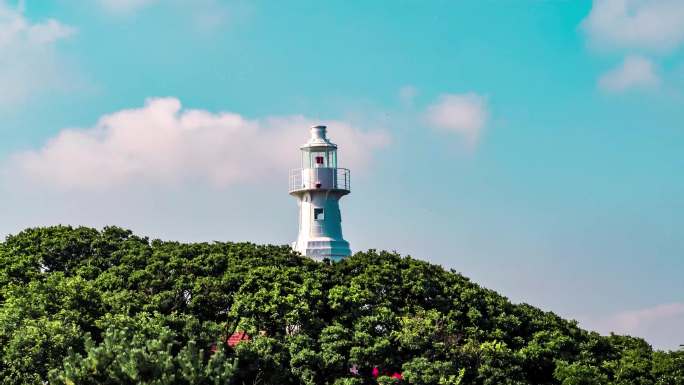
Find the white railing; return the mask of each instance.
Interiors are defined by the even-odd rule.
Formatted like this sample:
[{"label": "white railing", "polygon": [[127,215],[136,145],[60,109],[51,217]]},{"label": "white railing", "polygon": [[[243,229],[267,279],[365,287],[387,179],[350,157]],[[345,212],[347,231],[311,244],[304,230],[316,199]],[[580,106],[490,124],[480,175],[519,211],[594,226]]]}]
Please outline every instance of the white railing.
[{"label": "white railing", "polygon": [[350,191],[350,171],[345,168],[314,168],[296,169],[290,170],[289,181],[289,192],[312,189],[325,189]]}]

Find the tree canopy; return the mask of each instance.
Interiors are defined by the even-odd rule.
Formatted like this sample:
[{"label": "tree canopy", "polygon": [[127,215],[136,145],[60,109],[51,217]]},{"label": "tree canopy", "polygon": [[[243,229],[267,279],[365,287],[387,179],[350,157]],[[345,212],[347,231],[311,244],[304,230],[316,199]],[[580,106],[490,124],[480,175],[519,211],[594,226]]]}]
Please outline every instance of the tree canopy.
[{"label": "tree canopy", "polygon": [[[112,226],[101,230],[58,226],[29,229],[0,242],[0,384],[312,384],[345,385],[380,384],[497,385],[501,384],[618,385],[684,385],[684,351],[655,351],[641,338],[615,335],[605,336],[579,328],[577,324],[526,304],[514,304],[495,292],[478,286],[462,275],[419,260],[384,251],[361,252],[338,263],[318,263],[294,253],[289,247],[222,242],[189,244],[152,240]],[[225,341],[238,330],[249,337],[232,346]]]}]

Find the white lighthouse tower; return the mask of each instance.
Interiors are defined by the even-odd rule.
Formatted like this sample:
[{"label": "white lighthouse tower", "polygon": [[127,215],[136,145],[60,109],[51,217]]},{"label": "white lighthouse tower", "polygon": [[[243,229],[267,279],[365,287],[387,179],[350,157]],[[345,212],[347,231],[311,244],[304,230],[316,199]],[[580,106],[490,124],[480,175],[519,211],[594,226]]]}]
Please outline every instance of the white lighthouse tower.
[{"label": "white lighthouse tower", "polygon": [[302,254],[318,260],[325,258],[337,261],[351,254],[348,242],[343,238],[341,226],[341,215],[339,207],[339,199],[350,192],[350,173],[348,169],[337,168],[337,145],[331,142],[326,136],[326,126],[312,126],[310,130],[311,135],[307,143],[301,146],[301,168],[290,171],[289,194],[298,199],[299,213],[299,234],[297,240],[293,244],[293,248]]}]

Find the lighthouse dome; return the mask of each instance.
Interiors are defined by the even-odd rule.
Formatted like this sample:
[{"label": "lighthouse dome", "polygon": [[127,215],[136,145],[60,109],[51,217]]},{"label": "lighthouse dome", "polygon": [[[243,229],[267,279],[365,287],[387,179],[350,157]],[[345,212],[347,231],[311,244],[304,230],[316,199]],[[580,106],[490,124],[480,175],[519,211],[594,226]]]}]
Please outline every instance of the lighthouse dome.
[{"label": "lighthouse dome", "polygon": [[327,127],[324,125],[315,125],[310,128],[310,138],[306,143],[301,146],[301,149],[310,148],[337,148],[337,145],[331,142],[327,137]]}]

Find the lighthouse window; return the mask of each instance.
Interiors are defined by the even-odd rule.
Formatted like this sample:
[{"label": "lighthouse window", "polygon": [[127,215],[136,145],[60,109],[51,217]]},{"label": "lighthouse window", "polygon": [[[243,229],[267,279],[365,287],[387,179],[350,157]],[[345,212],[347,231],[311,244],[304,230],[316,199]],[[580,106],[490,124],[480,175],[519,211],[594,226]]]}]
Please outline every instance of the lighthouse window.
[{"label": "lighthouse window", "polygon": [[317,220],[324,220],[324,209],[322,208],[314,208],[314,219]]},{"label": "lighthouse window", "polygon": [[320,168],[324,167],[328,167],[326,165],[327,161],[326,152],[318,151],[311,153],[311,157],[310,159],[311,165],[310,167]]}]

